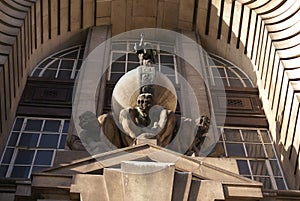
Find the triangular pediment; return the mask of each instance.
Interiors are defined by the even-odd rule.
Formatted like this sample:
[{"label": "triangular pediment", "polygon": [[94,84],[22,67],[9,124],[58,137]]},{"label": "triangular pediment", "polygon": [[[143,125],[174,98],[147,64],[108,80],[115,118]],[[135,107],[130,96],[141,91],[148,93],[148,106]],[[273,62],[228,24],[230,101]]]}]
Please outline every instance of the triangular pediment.
[{"label": "triangular pediment", "polygon": [[176,172],[189,172],[196,178],[203,180],[211,180],[223,182],[257,184],[259,183],[244,177],[238,174],[212,164],[210,161],[209,157],[204,158],[192,157],[186,156],[161,147],[151,144],[141,144],[111,151],[88,157],[73,161],[67,164],[61,164],[58,166],[43,171],[43,173],[54,174],[66,174],[70,175],[79,174],[89,174],[102,173],[105,168],[116,168],[120,166],[123,161],[148,161],[166,163],[174,163]]}]

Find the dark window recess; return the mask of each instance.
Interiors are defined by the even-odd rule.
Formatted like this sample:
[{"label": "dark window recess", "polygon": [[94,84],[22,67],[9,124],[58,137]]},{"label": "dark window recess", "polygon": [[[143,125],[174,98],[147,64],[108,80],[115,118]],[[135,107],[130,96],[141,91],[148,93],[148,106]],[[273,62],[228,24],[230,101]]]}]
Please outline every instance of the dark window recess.
[{"label": "dark window recess", "polygon": [[227,105],[233,107],[243,107],[243,101],[240,99],[227,99]]}]

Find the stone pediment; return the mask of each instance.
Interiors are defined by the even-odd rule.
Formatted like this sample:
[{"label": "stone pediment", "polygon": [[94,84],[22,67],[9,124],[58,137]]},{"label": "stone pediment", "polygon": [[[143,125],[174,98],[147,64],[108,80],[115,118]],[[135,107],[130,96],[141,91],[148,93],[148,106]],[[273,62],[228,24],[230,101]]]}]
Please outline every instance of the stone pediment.
[{"label": "stone pediment", "polygon": [[[244,199],[257,200],[262,198],[262,184],[239,175],[235,163],[230,159],[202,158],[188,157],[152,144],[141,144],[100,154],[96,156],[83,158],[67,164],[62,164],[56,167],[48,169],[40,173],[33,174],[31,186],[32,192],[39,192],[39,195],[44,194],[51,198],[51,193],[57,194],[57,192],[70,198],[70,200],[89,200],[87,201],[99,200],[99,196],[104,200],[194,200],[237,200]],[[37,196],[33,193],[31,197]],[[220,164],[225,168],[220,168]]]}]

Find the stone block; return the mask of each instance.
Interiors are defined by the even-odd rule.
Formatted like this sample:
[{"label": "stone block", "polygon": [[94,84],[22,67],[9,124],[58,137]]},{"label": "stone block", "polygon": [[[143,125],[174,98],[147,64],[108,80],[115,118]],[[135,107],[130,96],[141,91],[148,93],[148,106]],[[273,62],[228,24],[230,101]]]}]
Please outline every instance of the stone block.
[{"label": "stone block", "polygon": [[126,14],[125,10],[126,6],[126,2],[122,0],[114,0],[113,2],[112,0],[111,14],[112,32],[112,36],[124,32],[126,29]]},{"label": "stone block", "polygon": [[94,25],[94,6],[95,6],[94,4],[94,0],[85,0],[83,6],[83,27],[86,28],[87,28]]},{"label": "stone block", "polygon": [[95,175],[77,174],[74,179],[74,184],[71,185],[70,191],[70,195],[71,199],[74,198],[78,198],[78,193],[81,201],[98,201],[101,197],[101,201],[108,201],[108,198],[105,184],[104,179],[102,175]]},{"label": "stone block", "polygon": [[134,17],[133,20],[133,25],[135,29],[144,28],[155,28],[156,26],[156,18],[154,17]]},{"label": "stone block", "polygon": [[159,1],[158,4],[157,19],[157,26],[158,28],[162,28],[163,24],[164,10],[164,3],[163,1]]},{"label": "stone block", "polygon": [[96,26],[109,25],[111,24],[111,18],[109,17],[102,17],[100,18],[96,18]]},{"label": "stone block", "polygon": [[156,2],[159,0],[133,0],[133,5],[132,16],[135,17],[156,17],[157,13],[157,7],[158,3]]},{"label": "stone block", "polygon": [[110,17],[111,15],[111,1],[97,1],[96,8],[96,15],[97,19],[99,17]]},{"label": "stone block", "polygon": [[72,32],[74,30],[80,29],[80,18],[81,16],[80,11],[81,13],[80,8],[80,0],[72,0],[71,7],[71,28]]},{"label": "stone block", "polygon": [[178,28],[183,30],[187,30],[191,31],[193,28],[193,24],[194,23],[190,22],[179,20],[178,24]]},{"label": "stone block", "polygon": [[260,187],[244,186],[226,186],[225,189],[226,197],[230,198],[239,199],[243,199],[250,198],[254,199],[254,198],[258,199],[262,199],[263,195]]},{"label": "stone block", "polygon": [[163,26],[163,28],[170,29],[176,29],[178,27],[179,9],[179,4],[177,3],[169,2],[165,2],[164,5]]},{"label": "stone block", "polygon": [[194,0],[181,0],[179,6],[179,20],[190,22],[193,22],[194,10]]},{"label": "stone block", "polygon": [[124,194],[125,200],[131,201],[150,200],[171,200],[175,167],[173,163],[168,163],[146,162],[130,161],[126,161],[121,163],[121,169],[123,173],[123,180]]},{"label": "stone block", "polygon": [[225,196],[224,195],[222,183],[217,181],[202,180],[201,183],[198,193],[198,200],[204,201],[219,200],[225,200]]},{"label": "stone block", "polygon": [[124,196],[122,178],[122,173],[120,169],[116,169],[108,168],[106,169],[104,169],[104,177],[107,191],[109,200],[112,201],[120,201],[124,200]]}]

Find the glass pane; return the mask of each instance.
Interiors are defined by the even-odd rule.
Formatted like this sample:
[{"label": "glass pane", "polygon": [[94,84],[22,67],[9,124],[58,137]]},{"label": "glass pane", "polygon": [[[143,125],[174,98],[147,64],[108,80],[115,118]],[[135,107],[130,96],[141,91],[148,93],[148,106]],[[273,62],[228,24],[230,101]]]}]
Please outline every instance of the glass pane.
[{"label": "glass pane", "polygon": [[51,150],[38,150],[37,153],[34,164],[37,165],[51,165],[53,156],[53,151]]},{"label": "glass pane", "polygon": [[64,149],[66,141],[67,135],[62,135],[61,138],[59,146],[59,149]]},{"label": "glass pane", "polygon": [[59,64],[60,60],[57,60],[55,61],[51,64],[48,66],[46,71],[50,69],[54,70],[56,72],[57,69]]},{"label": "glass pane", "polygon": [[134,53],[128,53],[128,61],[140,62],[139,61],[138,56]]},{"label": "glass pane", "polygon": [[265,130],[260,130],[262,138],[264,143],[271,143],[269,135],[267,131]]},{"label": "glass pane", "polygon": [[76,51],[70,52],[70,53],[63,56],[65,58],[67,58],[76,59],[78,54],[78,50],[74,50]]},{"label": "glass pane", "polygon": [[126,61],[126,54],[124,53],[119,53],[113,52],[112,59],[113,63],[115,61]]},{"label": "glass pane", "polygon": [[265,144],[265,146],[268,156],[268,158],[273,159],[277,158],[276,157],[273,147],[271,144]]},{"label": "glass pane", "polygon": [[175,86],[176,82],[175,76],[172,76],[168,75],[167,78],[169,78],[169,79]]},{"label": "glass pane", "polygon": [[25,118],[17,118],[15,121],[14,127],[13,130],[16,131],[20,131],[22,127],[24,119]]},{"label": "glass pane", "polygon": [[27,150],[19,149],[15,162],[15,164],[31,164],[34,156],[34,152],[36,151],[32,150]]},{"label": "glass pane", "polygon": [[64,79],[62,80],[69,79],[71,78],[71,75],[72,71],[62,70],[60,70],[58,76],[59,79]]},{"label": "glass pane", "polygon": [[6,174],[8,169],[8,165],[1,165],[0,168],[0,177],[6,177]]},{"label": "glass pane", "polygon": [[244,138],[244,141],[249,142],[261,142],[260,137],[256,130],[242,130],[242,134]]},{"label": "glass pane", "polygon": [[160,55],[160,63],[172,63],[173,64],[174,63],[174,59],[173,55]]},{"label": "glass pane", "polygon": [[117,81],[125,74],[123,73],[111,73],[111,75],[110,79],[113,81]]},{"label": "glass pane", "polygon": [[229,78],[228,81],[229,79],[229,84],[230,86],[243,87],[244,86],[242,82],[238,79]]},{"label": "glass pane", "polygon": [[211,67],[212,73],[214,77],[222,77],[220,75],[217,67]]},{"label": "glass pane", "polygon": [[9,164],[11,160],[14,150],[13,148],[7,148],[3,157],[2,163],[4,163]]},{"label": "glass pane", "polygon": [[262,144],[245,144],[248,155],[248,157],[259,158],[264,158],[266,157],[264,152]]},{"label": "glass pane", "polygon": [[111,72],[125,72],[125,63],[121,63],[116,62],[112,63]]},{"label": "glass pane", "polygon": [[262,183],[263,183],[263,188],[266,189],[274,189],[272,185],[271,181],[269,177],[254,177],[254,180],[258,181]]},{"label": "glass pane", "polygon": [[12,172],[11,177],[18,178],[28,178],[29,176],[30,166],[14,166]]},{"label": "glass pane", "polygon": [[218,71],[220,76],[222,77],[226,77],[225,71],[223,67],[221,67],[217,68]]},{"label": "glass pane", "polygon": [[59,132],[60,125],[61,121],[59,120],[46,120],[43,130],[43,131],[58,132]]},{"label": "glass pane", "polygon": [[57,147],[59,136],[58,134],[43,134],[40,141],[39,146],[39,147],[48,148],[57,148]]},{"label": "glass pane", "polygon": [[250,172],[247,161],[245,160],[237,160],[238,170],[239,168],[239,173],[242,175],[250,175]]},{"label": "glass pane", "polygon": [[79,70],[80,69],[82,64],[82,60],[78,60],[77,63],[76,69]]},{"label": "glass pane", "polygon": [[125,50],[126,52],[127,48],[127,44],[125,43],[113,43],[112,46],[112,50]]},{"label": "glass pane", "polygon": [[31,133],[23,133],[21,136],[20,140],[18,145],[21,146],[31,147],[35,147],[37,146],[37,142],[39,137],[39,134]]},{"label": "glass pane", "polygon": [[166,52],[170,53],[174,53],[174,47],[172,46],[160,45],[160,50]]},{"label": "glass pane", "polygon": [[35,69],[33,74],[32,77],[38,77],[42,69],[36,68],[38,69]]},{"label": "glass pane", "polygon": [[266,164],[264,160],[250,160],[250,164],[252,171],[253,175],[269,175],[268,171],[267,170]]},{"label": "glass pane", "polygon": [[229,68],[231,67],[227,67],[226,70],[228,77],[235,78],[237,77],[235,73]]},{"label": "glass pane", "polygon": [[277,184],[277,188],[280,190],[286,190],[285,184],[283,178],[275,178],[276,184]]},{"label": "glass pane", "polygon": [[282,176],[280,170],[280,168],[279,168],[277,160],[270,160],[271,168],[272,166],[273,175],[276,176]]},{"label": "glass pane", "polygon": [[44,75],[43,73],[42,77],[51,78],[55,78],[56,76],[56,71],[58,70],[52,70],[46,69],[48,70],[44,71]]},{"label": "glass pane", "polygon": [[175,75],[174,67],[172,65],[171,67],[167,65],[162,65],[161,67],[161,71],[163,74],[170,75]]},{"label": "glass pane", "polygon": [[16,146],[17,141],[19,136],[19,133],[15,132],[12,132],[10,136],[9,143],[8,141],[8,146]]},{"label": "glass pane", "polygon": [[127,66],[127,71],[133,70],[134,69],[138,67],[140,65],[137,63],[128,63]]},{"label": "glass pane", "polygon": [[242,141],[239,130],[237,129],[224,129],[224,137],[225,141],[233,141],[240,142]]},{"label": "glass pane", "polygon": [[28,119],[26,125],[25,130],[28,131],[40,131],[42,126],[43,120],[40,120]]},{"label": "glass pane", "polygon": [[74,60],[62,60],[60,67],[60,69],[64,69],[71,70],[73,69]]},{"label": "glass pane", "polygon": [[68,132],[70,121],[69,120],[65,120],[64,122],[63,131],[61,132],[65,133],[69,133]]},{"label": "glass pane", "polygon": [[234,156],[245,157],[245,154],[243,144],[239,143],[226,143],[226,147],[228,155],[229,156]]}]

